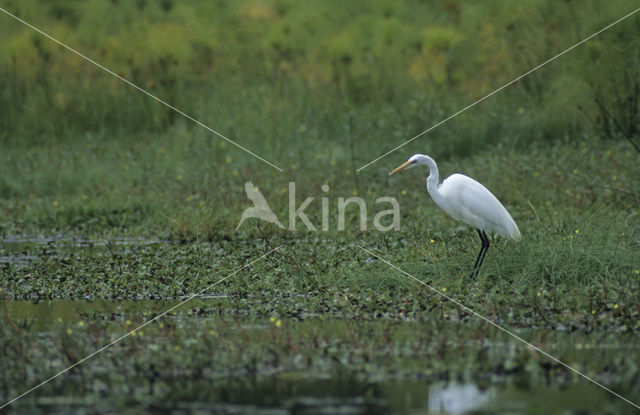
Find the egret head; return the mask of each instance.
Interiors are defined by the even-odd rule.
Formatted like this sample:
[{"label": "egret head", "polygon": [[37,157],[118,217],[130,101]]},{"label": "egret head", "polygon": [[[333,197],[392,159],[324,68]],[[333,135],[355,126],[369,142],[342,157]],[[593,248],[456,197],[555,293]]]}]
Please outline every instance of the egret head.
[{"label": "egret head", "polygon": [[398,172],[402,170],[414,168],[419,164],[423,164],[421,163],[422,159],[427,156],[425,156],[421,154],[416,154],[412,156],[407,160],[407,161],[390,172],[389,175],[391,175]]}]

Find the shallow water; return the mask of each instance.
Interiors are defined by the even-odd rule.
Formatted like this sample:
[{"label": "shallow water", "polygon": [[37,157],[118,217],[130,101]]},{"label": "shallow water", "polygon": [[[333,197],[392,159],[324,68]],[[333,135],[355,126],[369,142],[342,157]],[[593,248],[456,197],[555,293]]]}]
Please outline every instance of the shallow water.
[{"label": "shallow water", "polygon": [[[158,314],[179,303],[190,296],[186,296],[175,300],[126,300],[122,301],[104,300],[82,301],[50,300],[35,302],[24,300],[14,300],[2,301],[2,314],[13,320],[29,321],[29,329],[39,331],[48,329],[55,323],[75,323],[87,320],[91,314],[132,314],[141,311]],[[225,300],[228,296],[212,294],[192,300],[191,306],[197,305],[200,301]]]},{"label": "shallow water", "polygon": [[[632,413],[634,408],[584,379],[559,388],[542,385],[530,385],[522,375],[478,382],[463,380],[444,382],[429,380],[393,378],[364,379],[349,371],[338,371],[323,377],[295,371],[282,373],[277,372],[256,376],[240,376],[215,380],[178,380],[165,399],[148,406],[130,408],[132,413],[169,413],[173,414],[202,413],[259,414],[378,414],[395,413],[404,414],[425,413],[429,414],[504,413]],[[2,306],[2,320],[30,322],[26,326],[29,330],[46,333],[55,324],[72,324],[89,320],[96,315],[110,315],[126,316],[145,311],[150,316],[166,310],[180,301],[48,301],[37,303],[4,300]],[[591,358],[612,359],[619,353],[638,353],[638,335],[626,335],[622,341],[616,333],[571,333],[540,330],[523,330],[518,333],[536,344],[543,344],[551,355],[561,352],[576,362]],[[103,413],[123,410],[111,406],[108,393],[99,400],[72,393],[68,395],[48,396],[43,389],[12,409],[12,413]],[[268,332],[270,323],[238,316],[224,316],[228,320],[232,320],[240,331]],[[515,345],[508,338],[503,341],[490,340],[490,348],[499,352]],[[323,322],[311,320],[295,323],[308,329],[327,330]],[[226,301],[226,297],[213,295],[193,302],[210,305],[220,301]],[[632,393],[633,385],[615,385],[616,391],[624,395]],[[177,309],[173,319],[189,314],[190,308]],[[187,321],[208,319],[192,313]],[[330,330],[338,327],[345,322],[331,321]],[[362,325],[380,325],[377,321],[361,321]],[[424,325],[419,329],[430,330],[435,326]],[[467,347],[470,340],[461,340]]]},{"label": "shallow water", "polygon": [[32,236],[8,237],[0,239],[0,246],[12,250],[19,250],[46,245],[54,245],[80,248],[84,247],[105,246],[109,244],[120,245],[138,245],[169,244],[171,241],[156,239],[116,237],[112,237],[96,239],[86,238],[72,238],[62,235],[57,236]]},{"label": "shallow water", "polygon": [[2,238],[0,240],[0,264],[7,263],[18,265],[25,265],[39,260],[44,256],[50,256],[52,251],[56,252],[61,251],[68,253],[80,250],[103,249],[107,249],[111,246],[149,246],[169,244],[173,242],[169,241],[156,239],[113,237],[97,239],[85,238],[72,238],[62,235],[55,236],[17,236]]},{"label": "shallow water", "polygon": [[[558,413],[607,414],[634,413],[633,408],[613,398],[605,391],[583,383],[570,386],[559,390],[545,387],[527,388],[511,385],[481,387],[474,383],[410,381],[388,381],[369,383],[346,377],[333,377],[329,379],[290,379],[274,376],[266,379],[236,379],[228,382],[213,384],[206,382],[187,382],[175,387],[171,399],[154,404],[155,409],[129,408],[131,413],[166,413],[177,414],[208,413],[273,415],[278,414],[412,414],[449,415],[509,413],[532,413],[549,414]],[[114,411],[107,401],[97,402],[79,397],[61,396],[39,396],[29,406],[17,405],[12,413],[106,413]]]}]

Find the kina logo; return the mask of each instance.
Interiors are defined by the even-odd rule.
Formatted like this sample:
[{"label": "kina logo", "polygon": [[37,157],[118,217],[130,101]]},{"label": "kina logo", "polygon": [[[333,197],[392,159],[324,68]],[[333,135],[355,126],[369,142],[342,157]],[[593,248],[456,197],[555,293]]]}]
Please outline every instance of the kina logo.
[{"label": "kina logo", "polygon": [[[245,188],[246,196],[254,205],[245,209],[236,228],[236,232],[246,220],[253,218],[259,219],[276,225],[280,228],[296,231],[297,220],[301,221],[308,231],[330,231],[330,211],[337,213],[337,231],[343,231],[347,229],[346,213],[347,209],[351,209],[351,218],[355,212],[359,213],[357,230],[364,231],[368,230],[370,226],[368,219],[368,209],[365,200],[359,197],[337,198],[337,206],[331,203],[328,194],[330,190],[326,183],[321,186],[322,195],[320,198],[322,223],[317,228],[305,211],[318,197],[308,197],[299,205],[296,200],[296,182],[289,182],[289,198],[288,227],[283,226],[263,195],[251,182],[245,182]],[[400,229],[400,208],[396,199],[392,197],[379,197],[375,199],[375,205],[381,207],[386,204],[389,208],[378,211],[374,216],[372,225],[375,230],[385,232]]]},{"label": "kina logo", "polygon": [[240,221],[236,228],[236,232],[245,220],[252,218],[260,219],[275,224],[279,227],[284,229],[284,226],[280,222],[273,211],[271,209],[268,203],[260,191],[254,186],[252,182],[245,182],[245,191],[249,200],[253,202],[254,206],[246,209],[242,214]]}]

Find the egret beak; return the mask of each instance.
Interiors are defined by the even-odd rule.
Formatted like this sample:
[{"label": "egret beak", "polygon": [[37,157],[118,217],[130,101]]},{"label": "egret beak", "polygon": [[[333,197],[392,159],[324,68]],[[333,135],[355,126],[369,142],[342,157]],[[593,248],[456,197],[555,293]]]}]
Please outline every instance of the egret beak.
[{"label": "egret beak", "polygon": [[411,161],[411,160],[404,163],[390,172],[389,175],[392,175],[408,167],[414,163],[414,161]]}]

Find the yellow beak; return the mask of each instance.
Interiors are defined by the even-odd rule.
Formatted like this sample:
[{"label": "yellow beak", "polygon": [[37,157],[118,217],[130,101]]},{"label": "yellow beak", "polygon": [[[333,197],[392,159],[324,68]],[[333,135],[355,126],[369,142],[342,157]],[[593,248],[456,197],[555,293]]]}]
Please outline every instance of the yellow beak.
[{"label": "yellow beak", "polygon": [[390,172],[389,175],[395,174],[396,173],[404,169],[410,165],[413,164],[413,161],[408,161],[404,163]]}]

